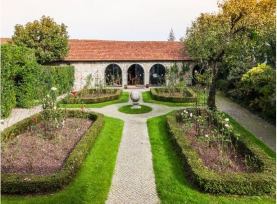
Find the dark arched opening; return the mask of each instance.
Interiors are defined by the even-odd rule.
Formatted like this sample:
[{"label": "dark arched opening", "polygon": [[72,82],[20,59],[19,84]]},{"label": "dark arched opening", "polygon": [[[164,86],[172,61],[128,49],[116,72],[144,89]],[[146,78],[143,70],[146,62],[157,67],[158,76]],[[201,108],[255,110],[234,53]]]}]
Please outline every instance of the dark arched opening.
[{"label": "dark arched opening", "polygon": [[141,65],[137,64],[134,64],[130,66],[127,73],[128,79],[128,85],[144,85],[144,70]]},{"label": "dark arched opening", "polygon": [[105,70],[105,79],[106,85],[111,86],[122,86],[122,72],[120,67],[116,64],[111,64],[107,66]]},{"label": "dark arched opening", "polygon": [[156,64],[152,66],[150,70],[150,76],[149,81],[150,85],[156,86],[160,86],[164,84],[165,84],[165,67],[163,65],[159,64]]}]

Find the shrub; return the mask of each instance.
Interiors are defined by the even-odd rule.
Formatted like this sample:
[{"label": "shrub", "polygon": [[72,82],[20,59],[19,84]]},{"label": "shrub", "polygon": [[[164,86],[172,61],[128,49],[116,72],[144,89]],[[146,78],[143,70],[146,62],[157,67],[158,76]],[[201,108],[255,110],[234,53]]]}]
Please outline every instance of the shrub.
[{"label": "shrub", "polygon": [[[236,141],[238,145],[238,150],[243,153],[241,154],[250,155],[256,159],[260,167],[255,172],[247,173],[234,172],[230,173],[220,173],[206,168],[196,151],[191,146],[191,145],[183,134],[177,123],[176,115],[176,111],[167,116],[167,124],[174,142],[184,162],[186,170],[191,181],[203,191],[205,192],[217,194],[228,194],[251,195],[256,195],[271,194],[275,193],[275,162],[267,155],[255,144],[246,137],[241,137]],[[214,119],[216,123],[221,123],[215,118]],[[233,137],[235,137],[235,133],[233,133]]]},{"label": "shrub", "polygon": [[87,95],[88,94],[91,94],[99,90],[95,89],[89,89],[87,90],[83,90],[77,93],[76,96],[72,96],[70,95],[65,98],[61,101],[61,103],[68,104],[90,104],[103,102],[108,101],[115,100],[119,98],[122,92],[120,89],[102,89],[102,94],[99,94],[99,96],[89,97],[85,97],[81,96],[85,93],[82,92],[85,91]]},{"label": "shrub", "polygon": [[238,84],[237,90],[230,92],[231,96],[240,101],[252,110],[259,112],[264,116],[269,119],[275,121],[276,104],[276,97],[275,93],[276,87],[275,82],[276,84],[276,72],[269,66],[265,64],[261,64],[256,67],[254,67],[244,74]]},{"label": "shrub", "polygon": [[[2,173],[1,178],[1,193],[15,194],[38,193],[52,192],[63,187],[68,184],[75,176],[82,164],[86,156],[92,147],[104,124],[104,119],[103,115],[91,112],[87,113],[80,111],[68,111],[68,117],[87,117],[95,121],[93,124],[82,137],[70,154],[66,160],[63,166],[59,171],[49,175],[20,174],[8,173]],[[35,121],[39,122],[41,119],[41,115],[39,114],[34,115],[34,116],[27,118],[4,130],[1,136],[2,141],[6,140],[11,139],[24,131]]]},{"label": "shrub", "polygon": [[[35,57],[34,52],[30,49],[9,44],[1,46],[1,79],[3,86],[2,88],[3,92],[1,92],[3,96],[2,99],[2,103],[10,103],[10,105],[3,104],[3,107],[13,107],[14,101],[14,91],[16,95],[16,102],[17,106],[22,107],[30,107],[35,104],[38,99],[38,91],[40,87],[39,78],[41,74],[41,68],[37,63]],[[7,117],[9,110],[6,114],[4,110],[4,112]],[[9,99],[4,97],[11,97]],[[7,85],[3,84],[7,83]]]},{"label": "shrub", "polygon": [[[165,92],[167,92],[172,91],[165,88],[152,88],[151,87],[150,92],[152,96],[155,100],[163,101],[174,102],[195,102],[197,99],[196,95],[193,90],[189,88],[185,88],[183,91],[184,93],[184,97],[180,97],[170,96],[171,95],[166,96],[160,93]],[[176,88],[175,87],[175,91],[181,92],[180,91],[180,89]]]},{"label": "shrub", "polygon": [[222,79],[219,79],[217,82],[217,88],[225,93],[228,91],[230,82],[226,80]]},{"label": "shrub", "polygon": [[45,92],[45,90],[50,90],[53,86],[57,88],[58,90],[58,94],[63,94],[69,92],[70,92],[74,82],[74,68],[75,67],[66,65],[67,66],[43,66],[43,73],[41,77],[41,80],[44,84],[44,91],[42,92]]},{"label": "shrub", "polygon": [[4,79],[1,79],[1,84],[2,82],[1,89],[1,117],[5,117],[4,118],[8,117],[11,112],[11,110],[15,107],[16,103],[16,97],[14,87],[12,82],[8,80],[9,81],[5,81]]}]

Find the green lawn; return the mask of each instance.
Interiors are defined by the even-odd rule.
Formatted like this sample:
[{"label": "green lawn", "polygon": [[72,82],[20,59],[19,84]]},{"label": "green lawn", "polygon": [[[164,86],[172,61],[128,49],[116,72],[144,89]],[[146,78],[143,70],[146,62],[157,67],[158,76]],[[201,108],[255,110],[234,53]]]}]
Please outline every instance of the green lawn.
[{"label": "green lawn", "polygon": [[139,105],[142,107],[139,109],[132,109],[132,106],[134,105],[125,105],[127,106],[123,106],[118,109],[121,112],[128,114],[138,114],[147,113],[153,110],[152,109],[152,108],[148,106],[143,105]]},{"label": "green lawn", "polygon": [[104,203],[107,198],[112,179],[114,169],[118,150],[121,138],[123,127],[123,121],[105,116],[105,124],[92,149],[88,155],[81,169],[72,183],[64,189],[56,193],[46,195],[20,196],[8,196],[2,195],[1,200],[3,204],[11,203],[16,204],[22,203],[27,204],[71,204],[94,203]]},{"label": "green lawn", "polygon": [[[167,131],[166,124],[166,120],[165,116],[160,116],[158,117],[152,118],[147,121],[150,140],[153,157],[154,170],[158,194],[162,203],[209,203],[213,204],[230,203],[228,204],[241,203],[251,204],[258,203],[262,204],[269,203],[275,203],[275,197],[263,196],[217,196],[205,193],[201,193],[190,184],[187,179],[185,170],[184,169],[180,158],[174,150],[174,146]],[[230,120],[233,125],[236,129],[241,131],[241,136],[248,137],[256,143],[271,156],[275,155],[270,149],[255,138],[255,137],[233,120]]]},{"label": "green lawn", "polygon": [[79,108],[83,106],[84,105],[86,109],[87,108],[99,108],[110,105],[118,103],[121,103],[128,102],[129,98],[129,93],[127,92],[123,92],[120,96],[120,98],[115,100],[103,102],[91,104],[66,104],[59,103],[59,107],[64,108]]},{"label": "green lawn", "polygon": [[[152,103],[165,105],[170,106],[185,106],[183,107],[192,106],[196,104],[194,103],[178,103],[174,102],[160,101],[153,99],[152,95],[151,95],[150,91],[146,91],[142,93],[142,97],[144,102],[148,103]],[[198,97],[198,98],[201,104],[202,103],[205,101],[206,101],[205,98],[206,97],[204,93],[202,92],[201,92]]]}]

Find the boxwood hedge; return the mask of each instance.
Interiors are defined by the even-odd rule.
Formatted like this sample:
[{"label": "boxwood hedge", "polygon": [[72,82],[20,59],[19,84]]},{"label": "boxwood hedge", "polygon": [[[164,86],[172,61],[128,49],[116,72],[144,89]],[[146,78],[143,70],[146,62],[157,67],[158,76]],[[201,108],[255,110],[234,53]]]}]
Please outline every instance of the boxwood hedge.
[{"label": "boxwood hedge", "polygon": [[1,117],[8,117],[11,111],[15,106],[19,107],[28,108],[39,103],[41,99],[52,86],[57,86],[60,95],[70,91],[73,85],[74,79],[74,66],[41,66],[36,61],[35,55],[33,50],[24,47],[20,47],[12,44],[1,45]]},{"label": "boxwood hedge", "polygon": [[[68,117],[87,117],[94,121],[93,125],[86,132],[69,155],[64,164],[61,170],[49,175],[20,174],[10,173],[2,173],[1,178],[1,192],[8,194],[16,194],[39,193],[52,192],[63,187],[69,183],[73,179],[80,167],[86,156],[92,147],[104,124],[104,116],[101,114],[90,112],[84,112],[74,110],[76,111],[68,111]],[[37,114],[28,118],[27,118],[4,130],[1,135],[2,142],[11,139],[23,131],[33,123],[33,121],[40,121],[40,114]]]},{"label": "boxwood hedge", "polygon": [[61,103],[68,104],[90,104],[103,102],[108,101],[115,100],[119,98],[122,92],[122,90],[118,89],[103,89],[102,92],[104,94],[94,97],[84,97],[81,95],[85,92],[88,93],[92,93],[96,92],[96,89],[91,89],[87,90],[81,90],[80,93],[79,91],[75,97],[71,95],[68,96],[64,98],[61,102]]},{"label": "boxwood hedge", "polygon": [[15,45],[9,44],[1,45],[1,117],[7,117],[14,106],[15,108],[15,104],[20,107],[29,107],[33,105],[38,98],[37,86],[38,88],[39,86],[40,67],[37,63],[33,50],[23,47],[19,47]]},{"label": "boxwood hedge", "polygon": [[[151,87],[150,92],[152,96],[155,100],[171,102],[177,102],[175,103],[182,102],[195,102],[197,99],[196,95],[192,89],[188,88],[185,89],[184,92],[186,96],[183,97],[169,96],[162,95],[161,92],[169,92],[169,90],[165,88],[152,88]],[[179,92],[181,90],[179,89],[175,89]]]},{"label": "boxwood hedge", "polygon": [[189,179],[202,191],[215,194],[228,194],[249,195],[275,194],[275,161],[267,155],[262,149],[245,137],[240,137],[238,141],[238,149],[242,154],[254,156],[260,167],[255,172],[247,173],[238,172],[226,173],[213,171],[209,169],[204,165],[197,152],[193,149],[177,124],[176,115],[176,111],[167,116],[167,124],[176,148],[184,162],[185,168],[188,173]]}]

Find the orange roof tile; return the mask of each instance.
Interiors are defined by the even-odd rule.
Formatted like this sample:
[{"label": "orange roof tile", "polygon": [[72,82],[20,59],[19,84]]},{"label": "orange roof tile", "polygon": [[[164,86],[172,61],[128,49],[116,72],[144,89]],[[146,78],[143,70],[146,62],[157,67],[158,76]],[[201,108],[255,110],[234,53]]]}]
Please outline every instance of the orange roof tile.
[{"label": "orange roof tile", "polygon": [[[191,60],[184,46],[181,42],[159,41],[122,41],[100,40],[83,40],[69,39],[69,52],[67,56],[64,61],[123,61],[182,61]],[[8,42],[11,38],[0,38],[0,44],[4,44]]]},{"label": "orange roof tile", "polygon": [[177,61],[190,60],[190,59],[182,43],[180,42],[158,41],[119,41],[97,40],[69,40],[69,47],[70,47],[68,55],[65,59],[65,61]]}]

